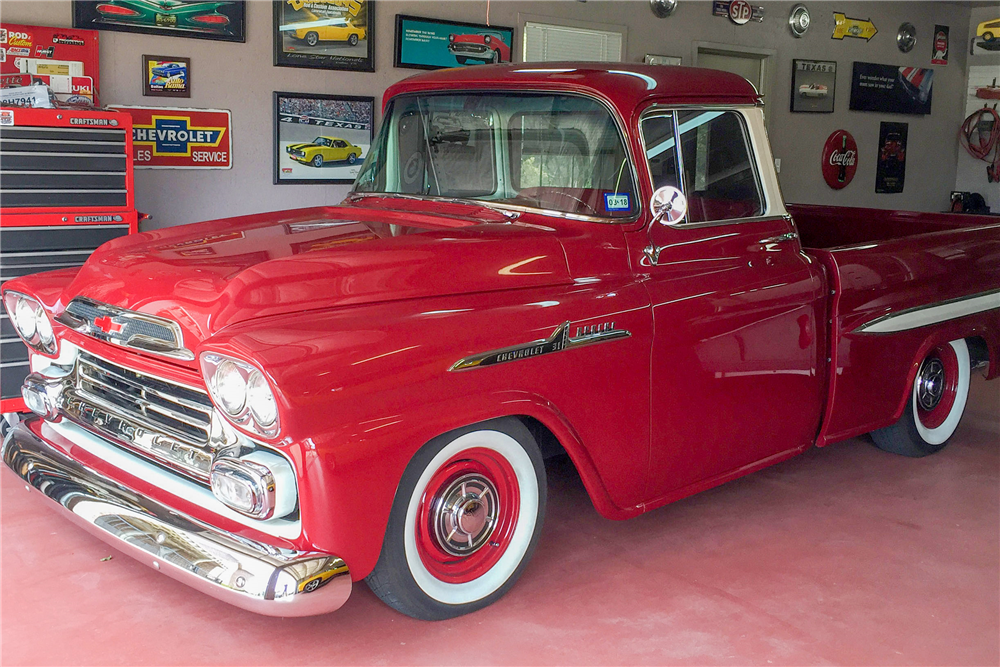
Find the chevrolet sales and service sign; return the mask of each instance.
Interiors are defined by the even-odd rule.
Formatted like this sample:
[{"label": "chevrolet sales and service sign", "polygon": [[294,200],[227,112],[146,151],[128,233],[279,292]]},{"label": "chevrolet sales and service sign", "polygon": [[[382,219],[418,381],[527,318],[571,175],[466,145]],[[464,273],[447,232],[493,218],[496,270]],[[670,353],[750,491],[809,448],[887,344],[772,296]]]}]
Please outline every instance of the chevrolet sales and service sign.
[{"label": "chevrolet sales and service sign", "polygon": [[232,167],[231,112],[226,110],[192,109],[186,108],[114,106],[131,115],[133,120],[133,156],[135,168],[164,169],[228,169]]}]

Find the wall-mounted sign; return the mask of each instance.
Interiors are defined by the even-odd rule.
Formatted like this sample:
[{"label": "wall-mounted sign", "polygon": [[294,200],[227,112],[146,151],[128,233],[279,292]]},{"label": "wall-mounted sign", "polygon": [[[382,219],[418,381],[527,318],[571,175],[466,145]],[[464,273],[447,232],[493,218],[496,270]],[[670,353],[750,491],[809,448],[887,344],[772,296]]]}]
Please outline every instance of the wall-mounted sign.
[{"label": "wall-mounted sign", "polygon": [[237,42],[245,42],[246,0],[203,1],[99,0],[73,0],[73,25],[77,28],[83,28]]},{"label": "wall-mounted sign", "polygon": [[803,60],[795,59],[793,63],[793,70],[791,100],[791,112],[811,112],[828,113],[834,111],[834,106],[837,62],[833,61],[825,61]]},{"label": "wall-mounted sign", "polygon": [[871,111],[886,113],[917,114],[927,114],[931,113],[932,89],[934,70],[914,67],[903,67],[862,62],[855,62],[853,66],[850,110]]},{"label": "wall-mounted sign", "polygon": [[191,62],[189,58],[143,55],[143,96],[155,96],[189,98],[191,89]]},{"label": "wall-mounted sign", "polygon": [[375,8],[372,0],[275,0],[273,4],[273,65],[278,66],[375,72],[374,62]]},{"label": "wall-mounted sign", "polygon": [[937,65],[947,65],[949,52],[949,26],[935,25],[934,34],[934,38],[932,44],[932,56],[931,63]]},{"label": "wall-mounted sign", "polygon": [[857,169],[857,160],[858,152],[857,145],[852,135],[845,130],[836,130],[828,138],[824,146],[822,157],[822,171],[824,179],[829,186],[834,189],[841,189],[847,186],[853,179]]},{"label": "wall-mounted sign", "polygon": [[881,122],[878,149],[878,155],[876,169],[876,184],[875,189],[877,193],[901,193],[904,187],[905,169],[905,158],[908,128],[908,123]]},{"label": "wall-mounted sign", "polygon": [[112,106],[131,114],[133,122],[133,156],[135,168],[166,169],[228,169],[232,167],[231,113],[227,110],[193,109],[185,108],[155,107]]},{"label": "wall-mounted sign", "polygon": [[514,28],[509,27],[431,19],[397,14],[396,19],[394,66],[421,69],[434,69],[511,62],[513,49]]},{"label": "wall-mounted sign", "polygon": [[713,0],[713,15],[730,18],[735,24],[740,25],[746,24],[751,20],[758,22],[763,22],[764,8],[761,6],[755,6],[751,5],[745,0]]},{"label": "wall-mounted sign", "polygon": [[842,40],[847,37],[869,40],[877,34],[878,30],[874,24],[870,19],[863,19],[850,18],[842,13],[834,13],[835,27],[832,35],[832,39]]}]

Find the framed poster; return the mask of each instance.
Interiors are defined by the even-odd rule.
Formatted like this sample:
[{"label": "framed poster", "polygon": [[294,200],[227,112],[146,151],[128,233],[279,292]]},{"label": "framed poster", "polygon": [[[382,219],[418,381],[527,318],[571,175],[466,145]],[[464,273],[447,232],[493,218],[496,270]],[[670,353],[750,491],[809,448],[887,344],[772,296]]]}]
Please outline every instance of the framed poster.
[{"label": "framed poster", "polygon": [[375,22],[373,0],[273,0],[273,50],[275,66],[374,72],[374,44]]},{"label": "framed poster", "polygon": [[189,58],[143,55],[143,96],[152,96],[189,98],[191,89],[191,66]]},{"label": "framed poster", "polygon": [[207,1],[193,0],[176,0],[157,2],[150,0],[73,0],[73,25],[77,28],[84,28],[236,42],[245,42],[245,22],[246,0]]},{"label": "framed poster", "polygon": [[514,30],[508,27],[432,19],[403,15],[396,15],[394,66],[418,69],[434,69],[493,63],[510,63],[512,57]]},{"label": "framed poster", "polygon": [[274,184],[316,184],[353,183],[370,148],[374,132],[374,97],[366,97],[304,93],[274,92]]},{"label": "framed poster", "polygon": [[230,169],[232,165],[232,149],[231,114],[229,110],[200,109],[168,107],[145,107],[112,105],[111,108],[120,109],[130,114],[133,121],[133,159],[135,169]]},{"label": "framed poster", "polygon": [[793,64],[793,69],[791,99],[791,112],[833,113],[835,104],[836,61],[819,61],[794,59]]},{"label": "framed poster", "polygon": [[931,110],[934,70],[914,67],[907,67],[861,62],[854,62],[850,103],[850,110],[920,115],[929,114]]},{"label": "framed poster", "polygon": [[908,123],[881,122],[878,147],[878,155],[876,169],[876,193],[903,193],[905,174],[905,161],[908,127]]}]

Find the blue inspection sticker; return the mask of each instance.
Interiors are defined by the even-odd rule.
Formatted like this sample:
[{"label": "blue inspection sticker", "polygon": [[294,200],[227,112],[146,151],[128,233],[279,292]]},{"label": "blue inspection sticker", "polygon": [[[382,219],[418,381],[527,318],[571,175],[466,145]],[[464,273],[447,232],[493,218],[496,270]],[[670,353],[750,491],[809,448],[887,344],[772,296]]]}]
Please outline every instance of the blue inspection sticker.
[{"label": "blue inspection sticker", "polygon": [[607,211],[626,211],[630,210],[630,197],[628,193],[604,193],[605,207]]}]

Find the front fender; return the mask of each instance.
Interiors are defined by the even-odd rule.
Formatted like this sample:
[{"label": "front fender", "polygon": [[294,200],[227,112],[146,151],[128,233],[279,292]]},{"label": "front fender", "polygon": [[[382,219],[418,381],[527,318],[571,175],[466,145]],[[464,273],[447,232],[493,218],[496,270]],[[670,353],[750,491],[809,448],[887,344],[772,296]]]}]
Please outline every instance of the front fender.
[{"label": "front fender", "polygon": [[[273,318],[231,326],[207,341],[200,349],[235,354],[254,360],[266,371],[276,389],[282,425],[279,443],[297,467],[304,543],[343,556],[355,577],[364,577],[376,563],[397,483],[414,453],[429,440],[450,430],[496,417],[524,415],[537,419],[554,433],[573,460],[597,509],[607,517],[622,518],[637,513],[647,474],[649,455],[649,360],[652,325],[645,289],[639,283],[599,283],[378,304]],[[547,338],[567,320],[573,328],[612,322],[630,337],[464,371],[450,370],[457,361],[475,354]]]}]

